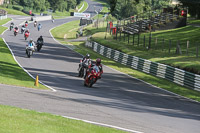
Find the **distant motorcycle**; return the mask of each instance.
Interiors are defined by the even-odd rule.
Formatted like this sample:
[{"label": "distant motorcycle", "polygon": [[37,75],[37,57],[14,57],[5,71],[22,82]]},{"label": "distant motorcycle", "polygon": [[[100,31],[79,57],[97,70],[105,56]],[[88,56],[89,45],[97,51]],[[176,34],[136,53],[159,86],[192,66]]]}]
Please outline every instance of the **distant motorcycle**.
[{"label": "distant motorcycle", "polygon": [[39,40],[37,43],[37,51],[40,51],[43,45],[43,42]]},{"label": "distant motorcycle", "polygon": [[23,34],[25,30],[25,27],[22,27],[21,30],[21,34]]},{"label": "distant motorcycle", "polygon": [[34,21],[34,27],[38,26],[37,25],[36,21],[35,23]]},{"label": "distant motorcycle", "polygon": [[12,25],[10,25],[10,32],[12,30],[14,26]]},{"label": "distant motorcycle", "polygon": [[14,29],[14,36],[16,36],[18,34],[19,30],[20,29]]},{"label": "distant motorcycle", "polygon": [[26,32],[25,31],[24,37],[26,41],[28,37],[29,37],[30,33]]},{"label": "distant motorcycle", "polygon": [[96,66],[94,66],[87,71],[86,77],[84,81],[84,86],[92,87],[92,85],[96,83],[99,78],[100,78],[101,74],[99,67],[95,65]]}]

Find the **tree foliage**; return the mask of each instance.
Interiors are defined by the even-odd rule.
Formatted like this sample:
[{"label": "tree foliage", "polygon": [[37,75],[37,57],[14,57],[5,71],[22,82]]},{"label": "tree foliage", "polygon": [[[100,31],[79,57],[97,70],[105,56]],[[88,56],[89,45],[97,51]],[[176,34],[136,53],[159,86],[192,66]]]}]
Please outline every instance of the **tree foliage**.
[{"label": "tree foliage", "polygon": [[78,3],[79,5],[82,0],[10,0],[6,0],[3,2],[7,3],[7,1],[9,1],[10,4],[15,5],[19,5],[23,7],[28,10],[28,9],[32,9],[38,11],[44,11],[50,8],[51,9],[55,12],[56,10],[61,11],[69,11],[71,8],[74,9]]},{"label": "tree foliage", "polygon": [[199,19],[200,19],[200,1],[194,0],[181,0],[179,1],[183,3],[183,7],[188,7],[188,12],[191,16],[196,17]]},{"label": "tree foliage", "polygon": [[132,15],[138,14],[146,12],[150,10],[162,8],[164,6],[165,6],[169,5],[171,0],[108,0],[108,2],[110,6],[110,11],[112,14],[113,15],[120,19],[120,18],[124,18],[129,17]]}]

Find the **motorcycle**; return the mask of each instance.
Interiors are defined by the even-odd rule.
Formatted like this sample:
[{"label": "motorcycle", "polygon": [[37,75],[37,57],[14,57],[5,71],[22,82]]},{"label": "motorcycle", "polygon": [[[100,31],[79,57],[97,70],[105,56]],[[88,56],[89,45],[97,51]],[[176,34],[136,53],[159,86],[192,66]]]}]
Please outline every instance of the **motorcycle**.
[{"label": "motorcycle", "polygon": [[25,31],[24,37],[26,41],[28,37],[29,37],[30,33],[26,32]]},{"label": "motorcycle", "polygon": [[23,34],[25,30],[25,28],[23,26],[21,29],[21,34]]},{"label": "motorcycle", "polygon": [[99,78],[100,78],[101,74],[99,67],[95,65],[96,66],[94,66],[87,71],[86,77],[84,81],[84,86],[92,87],[92,85],[96,83]]},{"label": "motorcycle", "polygon": [[78,70],[79,73],[78,74],[79,77],[84,77],[85,79],[87,68],[88,70],[88,66],[91,64],[91,60],[84,61],[84,64],[81,59],[80,62]]},{"label": "motorcycle", "polygon": [[25,23],[25,27],[28,27],[28,23]]},{"label": "motorcycle", "polygon": [[14,26],[12,25],[10,25],[10,32],[12,30]]},{"label": "motorcycle", "polygon": [[42,41],[38,41],[37,44],[37,51],[40,51],[43,45],[43,42]]},{"label": "motorcycle", "polygon": [[38,26],[37,25],[36,21],[35,23],[34,21],[34,27]]},{"label": "motorcycle", "polygon": [[20,29],[14,29],[14,36],[16,36],[18,34],[19,30]]},{"label": "motorcycle", "polygon": [[30,58],[33,54],[33,53],[35,50],[34,46],[28,46],[27,44],[26,53],[28,58]]}]

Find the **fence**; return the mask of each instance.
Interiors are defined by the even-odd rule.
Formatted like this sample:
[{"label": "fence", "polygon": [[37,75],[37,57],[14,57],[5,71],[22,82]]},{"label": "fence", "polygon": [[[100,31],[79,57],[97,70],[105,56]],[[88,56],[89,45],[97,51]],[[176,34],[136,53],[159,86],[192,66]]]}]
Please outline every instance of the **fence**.
[{"label": "fence", "polygon": [[4,10],[0,9],[0,20],[5,19],[7,19],[7,12]]},{"label": "fence", "polygon": [[161,78],[166,79],[173,82],[185,87],[199,91],[200,91],[200,75],[195,74],[176,68],[166,65],[149,61],[135,56],[125,54],[116,50],[106,47],[95,42],[87,42],[86,41],[85,46],[94,49],[92,50],[104,56],[122,64],[130,67],[137,70],[156,76]]}]

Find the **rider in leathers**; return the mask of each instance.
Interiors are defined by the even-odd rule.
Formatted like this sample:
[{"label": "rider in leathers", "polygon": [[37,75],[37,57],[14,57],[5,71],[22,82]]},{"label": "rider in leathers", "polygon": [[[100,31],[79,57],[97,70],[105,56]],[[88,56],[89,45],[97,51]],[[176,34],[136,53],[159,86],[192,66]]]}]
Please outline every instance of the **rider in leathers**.
[{"label": "rider in leathers", "polygon": [[90,55],[88,54],[87,53],[85,57],[83,57],[82,61],[83,62],[79,64],[79,68],[82,67],[85,69],[84,74],[84,78],[85,78],[88,67],[91,63]]}]

